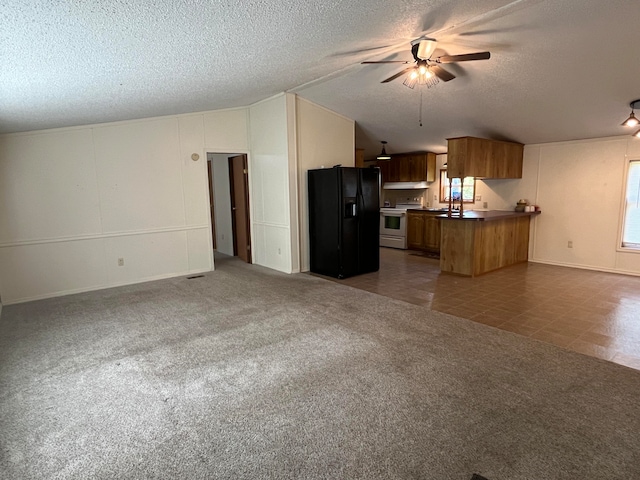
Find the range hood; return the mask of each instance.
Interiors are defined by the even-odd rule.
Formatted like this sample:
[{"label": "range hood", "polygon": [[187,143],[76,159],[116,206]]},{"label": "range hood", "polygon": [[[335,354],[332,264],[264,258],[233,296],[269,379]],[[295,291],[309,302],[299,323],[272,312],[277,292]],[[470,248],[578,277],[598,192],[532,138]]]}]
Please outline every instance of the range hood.
[{"label": "range hood", "polygon": [[398,189],[407,190],[425,189],[429,188],[426,181],[422,181],[420,182],[385,182],[383,185],[383,189],[387,189],[400,190]]}]

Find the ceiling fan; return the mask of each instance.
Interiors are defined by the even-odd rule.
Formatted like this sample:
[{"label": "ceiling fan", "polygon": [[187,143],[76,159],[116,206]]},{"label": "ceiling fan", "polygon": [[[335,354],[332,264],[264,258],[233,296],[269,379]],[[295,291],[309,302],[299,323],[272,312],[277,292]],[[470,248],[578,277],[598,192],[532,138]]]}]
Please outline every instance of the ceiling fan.
[{"label": "ceiling fan", "polygon": [[388,83],[405,74],[409,74],[403,83],[410,88],[414,88],[416,84],[426,85],[429,87],[437,84],[439,79],[445,82],[452,80],[456,77],[439,65],[442,64],[478,60],[485,60],[490,58],[490,51],[481,52],[457,55],[443,55],[438,57],[430,58],[436,47],[436,39],[424,36],[410,42],[412,46],[411,51],[415,61],[366,61],[361,64],[401,63],[406,64],[414,63],[416,64],[403,70],[384,80],[380,83]]}]

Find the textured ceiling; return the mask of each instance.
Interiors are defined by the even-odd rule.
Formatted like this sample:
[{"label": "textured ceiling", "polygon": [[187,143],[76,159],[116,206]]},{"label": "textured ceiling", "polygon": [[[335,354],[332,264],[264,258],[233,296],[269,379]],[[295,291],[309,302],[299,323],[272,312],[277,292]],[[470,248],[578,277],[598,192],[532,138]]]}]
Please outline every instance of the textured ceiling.
[{"label": "textured ceiling", "polygon": [[[446,151],[446,137],[473,135],[535,143],[628,134],[619,124],[629,114],[629,102],[640,97],[640,28],[640,2],[628,0],[518,0],[448,1],[379,0],[355,1],[325,0],[255,0],[236,2],[216,0],[130,0],[70,1],[4,0],[0,6],[0,132],[12,132],[244,106],[289,90],[357,121],[357,143],[370,157],[379,151],[379,140],[388,140],[388,152],[419,150]],[[436,55],[491,50],[491,60],[446,65],[458,78],[432,87],[412,90],[402,85],[402,78],[384,85],[379,82],[402,69],[402,65],[360,65],[362,60],[411,59],[409,41],[427,33],[438,40]],[[423,127],[419,126],[421,94]]]}]

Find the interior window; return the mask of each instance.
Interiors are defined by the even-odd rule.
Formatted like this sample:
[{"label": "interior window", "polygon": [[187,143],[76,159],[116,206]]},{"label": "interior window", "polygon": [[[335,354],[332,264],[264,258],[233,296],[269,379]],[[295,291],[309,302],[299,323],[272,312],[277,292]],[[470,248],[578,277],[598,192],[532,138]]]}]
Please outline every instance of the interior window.
[{"label": "interior window", "polygon": [[627,248],[640,249],[640,160],[631,160],[627,173],[626,186],[624,219],[622,241],[622,246]]},{"label": "interior window", "polygon": [[462,183],[460,178],[453,178],[451,189],[450,188],[446,169],[440,169],[440,203],[447,203],[452,195],[454,202],[460,202],[460,198],[461,194],[464,203],[474,203],[475,195],[475,177],[465,177]]}]

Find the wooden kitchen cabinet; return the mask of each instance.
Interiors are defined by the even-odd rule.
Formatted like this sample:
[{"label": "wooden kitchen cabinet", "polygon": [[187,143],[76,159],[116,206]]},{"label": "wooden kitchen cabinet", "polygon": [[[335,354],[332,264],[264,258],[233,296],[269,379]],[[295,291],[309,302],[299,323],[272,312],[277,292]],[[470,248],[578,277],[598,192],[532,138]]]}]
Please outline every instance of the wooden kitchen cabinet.
[{"label": "wooden kitchen cabinet", "polygon": [[407,245],[409,249],[422,250],[437,253],[440,251],[440,237],[441,233],[440,220],[438,217],[442,212],[414,211],[407,211]]},{"label": "wooden kitchen cabinet", "polygon": [[425,216],[421,213],[407,211],[407,245],[408,249],[424,249],[424,234]]},{"label": "wooden kitchen cabinet", "polygon": [[494,179],[517,178],[522,178],[523,154],[524,145],[517,143],[492,140],[473,137],[448,138],[447,167],[447,175],[451,178],[459,178],[470,177]]},{"label": "wooden kitchen cabinet", "polygon": [[414,152],[410,153],[393,154],[391,160],[377,162],[377,166],[381,169],[382,179],[383,182],[418,182],[422,181],[433,182],[436,178],[436,157],[435,153],[429,152]]},{"label": "wooden kitchen cabinet", "polygon": [[468,276],[476,276],[514,264],[527,262],[528,258],[530,226],[531,217],[540,213],[533,213],[498,211],[467,212],[463,218],[455,217],[444,217],[440,219],[442,235],[441,234],[440,267],[442,272]]}]

